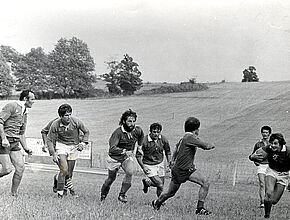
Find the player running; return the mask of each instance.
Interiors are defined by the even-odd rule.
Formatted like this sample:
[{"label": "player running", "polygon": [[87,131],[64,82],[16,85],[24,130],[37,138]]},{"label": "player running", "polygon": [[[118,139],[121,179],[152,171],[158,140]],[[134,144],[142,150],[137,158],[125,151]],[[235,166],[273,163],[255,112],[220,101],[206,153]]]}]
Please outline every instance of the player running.
[{"label": "player running", "polygon": [[129,189],[130,189],[131,185],[134,167],[134,162],[133,158],[135,147],[137,141],[139,149],[143,141],[144,135],[143,130],[139,126],[135,126],[137,116],[136,112],[129,109],[122,114],[119,124],[121,126],[115,130],[112,134],[109,140],[109,152],[107,161],[108,163],[108,176],[101,188],[101,201],[105,200],[112,184],[115,180],[120,167],[125,171],[125,176],[123,180],[120,192],[118,198],[118,200],[124,203],[128,202],[126,194]]},{"label": "player running", "polygon": [[158,197],[162,194],[165,177],[164,154],[165,153],[168,165],[171,161],[171,157],[170,146],[168,141],[161,133],[162,129],[162,125],[158,123],[154,123],[150,125],[150,134],[145,136],[141,149],[137,149],[136,155],[137,161],[142,169],[149,179],[142,179],[143,187],[143,193],[147,193],[150,186],[156,187],[157,188],[156,192]]},{"label": "player running", "polygon": [[[72,112],[71,106],[67,104],[64,104],[59,107],[58,112],[60,118],[53,121],[50,126],[49,131],[47,135],[47,141],[49,153],[53,156],[53,161],[58,164],[60,170],[57,181],[54,177],[54,186],[57,182],[57,189],[58,197],[62,198],[65,193],[64,191],[65,187],[65,182],[70,191],[71,195],[77,197],[79,196],[77,195],[72,187],[72,179],[73,171],[78,154],[88,143],[89,134],[89,130],[84,126],[83,122],[76,118],[71,116]],[[80,139],[80,132],[84,133],[83,139]]]},{"label": "player running", "polygon": [[[260,204],[260,208],[264,208],[265,187],[265,180],[266,170],[268,166],[268,160],[266,157],[265,159],[259,162],[254,162],[257,167],[257,174],[259,182],[259,192]],[[267,126],[262,126],[261,131],[262,139],[254,145],[253,153],[258,149],[265,146],[269,145],[269,141],[268,140],[270,135],[272,131],[271,127]]]},{"label": "player running", "polygon": [[208,215],[212,213],[204,208],[204,202],[209,190],[209,182],[205,179],[201,173],[196,170],[194,163],[194,159],[197,148],[201,148],[205,150],[210,150],[214,148],[214,145],[201,141],[198,137],[199,133],[200,121],[194,117],[190,117],[186,119],[184,127],[185,129],[185,134],[177,145],[177,149],[173,152],[172,159],[174,162],[171,173],[172,173],[171,181],[167,192],[162,194],[157,200],[152,200],[152,205],[154,209],[159,210],[162,204],[168,199],[174,196],[180,187],[182,183],[188,181],[199,184],[200,188],[198,194],[198,201],[197,205],[196,214],[201,215]]},{"label": "player running", "polygon": [[260,148],[250,155],[249,159],[253,161],[260,162],[267,158],[268,160],[269,166],[266,171],[265,184],[265,188],[266,190],[264,203],[265,207],[265,213],[264,218],[270,218],[271,206],[277,204],[281,197],[284,191],[289,179],[290,161],[290,149],[286,145],[286,141],[281,133],[273,133],[270,137],[269,141],[270,145]]}]

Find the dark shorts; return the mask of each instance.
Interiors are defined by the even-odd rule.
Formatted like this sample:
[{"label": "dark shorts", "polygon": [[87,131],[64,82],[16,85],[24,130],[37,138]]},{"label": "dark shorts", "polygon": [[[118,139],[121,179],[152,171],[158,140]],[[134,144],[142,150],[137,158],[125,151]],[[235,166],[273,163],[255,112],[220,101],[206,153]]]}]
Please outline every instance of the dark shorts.
[{"label": "dark shorts", "polygon": [[185,182],[189,179],[189,177],[192,173],[196,171],[196,169],[194,168],[186,170],[178,169],[180,168],[173,167],[172,172],[171,170],[172,177],[172,181],[176,184],[181,184]]},{"label": "dark shorts", "polygon": [[19,138],[15,138],[7,137],[8,141],[9,141],[10,145],[9,147],[2,147],[2,140],[0,137],[0,154],[9,154],[10,151],[19,151],[22,149],[19,146],[20,139]]}]

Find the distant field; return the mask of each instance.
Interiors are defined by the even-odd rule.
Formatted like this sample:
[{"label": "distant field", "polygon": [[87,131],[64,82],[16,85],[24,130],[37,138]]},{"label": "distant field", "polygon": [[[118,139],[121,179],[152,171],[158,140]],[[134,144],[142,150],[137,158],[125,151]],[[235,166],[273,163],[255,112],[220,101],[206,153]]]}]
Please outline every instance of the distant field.
[{"label": "distant field", "polygon": [[[206,91],[183,93],[168,94],[151,96],[141,96],[113,98],[109,99],[81,100],[72,99],[68,100],[37,100],[30,112],[28,121],[27,136],[32,137],[40,137],[40,130],[49,121],[57,116],[57,110],[58,106],[64,103],[68,103],[72,105],[74,115],[84,121],[91,133],[90,139],[94,142],[94,153],[106,152],[108,148],[108,140],[111,134],[118,126],[120,116],[123,111],[130,108],[136,111],[138,115],[137,124],[141,126],[146,134],[148,132],[148,128],[151,123],[158,121],[164,126],[163,132],[173,146],[183,134],[183,124],[186,117],[191,116],[197,116],[201,121],[201,137],[215,143],[217,147],[215,151],[211,152],[198,152],[197,162],[206,161],[212,163],[234,161],[238,158],[245,158],[251,150],[253,145],[260,137],[259,131],[261,126],[265,124],[272,126],[274,131],[279,131],[285,134],[286,138],[289,137],[290,117],[289,119],[290,105],[290,82],[260,82],[258,83],[225,83],[213,85]],[[0,101],[0,107],[4,105],[8,101]],[[97,160],[93,163],[97,166]],[[225,153],[229,157],[224,157]]]}]

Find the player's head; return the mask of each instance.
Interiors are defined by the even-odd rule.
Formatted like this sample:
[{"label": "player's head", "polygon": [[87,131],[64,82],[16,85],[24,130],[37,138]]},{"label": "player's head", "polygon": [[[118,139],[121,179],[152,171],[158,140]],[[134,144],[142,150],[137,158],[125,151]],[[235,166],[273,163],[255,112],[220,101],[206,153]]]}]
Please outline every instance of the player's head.
[{"label": "player's head", "polygon": [[281,150],[282,146],[286,144],[286,142],[282,134],[280,133],[275,133],[271,134],[271,135],[269,139],[269,143],[270,141],[271,146],[274,151]]},{"label": "player's head", "polygon": [[200,126],[200,122],[197,118],[193,117],[190,117],[186,119],[184,126],[185,132],[191,132],[198,131],[198,130]]},{"label": "player's head", "polygon": [[157,140],[162,130],[162,126],[161,124],[156,122],[156,123],[151,124],[150,127],[150,136],[152,140]]},{"label": "player's head", "polygon": [[270,126],[262,126],[261,128],[261,132],[263,139],[268,139],[270,135],[272,132],[272,130]]},{"label": "player's head", "polygon": [[131,132],[135,127],[135,123],[137,118],[137,116],[136,112],[135,112],[130,109],[128,110],[126,110],[121,116],[119,123],[119,125],[123,126],[124,128],[127,132]]},{"label": "player's head", "polygon": [[27,108],[31,108],[34,102],[35,98],[34,92],[33,92],[30,90],[23,90],[20,94],[19,100],[21,101],[25,101],[25,107]]},{"label": "player's head", "polygon": [[63,104],[59,107],[58,112],[58,113],[60,117],[63,124],[68,124],[70,121],[70,117],[72,113],[72,107],[68,104]]}]

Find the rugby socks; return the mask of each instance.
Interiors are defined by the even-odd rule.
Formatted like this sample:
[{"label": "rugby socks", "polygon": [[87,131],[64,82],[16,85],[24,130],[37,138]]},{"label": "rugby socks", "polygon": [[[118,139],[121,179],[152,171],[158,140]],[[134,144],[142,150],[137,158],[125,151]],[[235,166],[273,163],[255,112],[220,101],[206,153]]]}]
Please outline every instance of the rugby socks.
[{"label": "rugby socks", "polygon": [[17,194],[17,190],[20,184],[22,178],[22,174],[21,176],[18,172],[15,171],[15,172],[12,179],[12,186],[11,191],[12,195],[13,195]]},{"label": "rugby socks", "polygon": [[74,191],[74,187],[72,181],[71,177],[70,179],[69,177],[66,181],[65,188],[71,190],[69,191]]},{"label": "rugby socks", "polygon": [[198,200],[197,206],[197,210],[199,210],[203,208],[204,206],[204,201],[202,201]]},{"label": "rugby socks", "polygon": [[145,179],[146,184],[148,187],[152,186],[156,187],[156,185],[149,179]]},{"label": "rugby socks", "polygon": [[128,191],[131,186],[131,183],[123,182],[122,185],[119,195],[125,195],[127,191]]},{"label": "rugby socks", "polygon": [[272,204],[272,202],[270,201],[266,201],[265,199],[264,203],[265,207],[265,217],[269,217],[270,215]]}]

